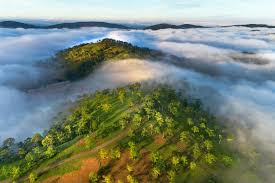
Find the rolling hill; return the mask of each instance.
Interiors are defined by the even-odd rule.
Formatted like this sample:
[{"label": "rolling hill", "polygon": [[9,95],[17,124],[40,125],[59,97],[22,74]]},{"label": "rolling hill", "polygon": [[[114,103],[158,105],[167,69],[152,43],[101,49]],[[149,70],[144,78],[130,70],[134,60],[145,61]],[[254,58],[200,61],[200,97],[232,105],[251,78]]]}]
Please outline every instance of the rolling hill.
[{"label": "rolling hill", "polygon": [[65,66],[66,70],[66,79],[73,80],[78,79],[84,77],[93,71],[95,67],[99,64],[103,63],[104,61],[108,61],[112,60],[112,61],[131,58],[148,59],[157,59],[164,56],[164,54],[158,51],[153,50],[146,48],[141,48],[130,44],[125,42],[108,39],[103,40],[96,43],[92,43],[79,45],[72,48],[67,49],[57,54],[56,60],[60,61]]}]

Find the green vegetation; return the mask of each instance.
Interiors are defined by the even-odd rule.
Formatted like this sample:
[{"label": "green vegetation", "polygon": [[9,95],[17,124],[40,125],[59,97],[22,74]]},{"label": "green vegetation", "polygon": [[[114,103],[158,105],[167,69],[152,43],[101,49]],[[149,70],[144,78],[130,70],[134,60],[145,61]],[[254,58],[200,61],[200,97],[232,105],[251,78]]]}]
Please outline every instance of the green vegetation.
[{"label": "green vegetation", "polygon": [[66,75],[66,79],[73,80],[81,78],[85,76],[93,71],[96,65],[105,61],[114,60],[118,60],[132,58],[149,58],[153,59],[163,54],[159,53],[161,52],[151,50],[147,48],[141,48],[130,44],[125,42],[108,39],[103,40],[96,43],[83,44],[63,51],[58,54],[58,59],[62,60],[67,70]]},{"label": "green vegetation", "polygon": [[[76,161],[72,170],[67,168],[69,162],[62,164],[47,174],[43,174],[43,168],[66,159],[82,151],[94,151],[100,162],[100,170],[96,173],[91,173],[89,177],[91,182],[111,182],[115,180],[125,182],[138,182],[143,180],[145,175],[146,180],[153,182],[175,182],[179,177],[185,181],[200,175],[195,175],[196,171],[204,169],[225,169],[233,164],[233,160],[227,147],[227,136],[213,116],[203,109],[200,101],[188,99],[182,96],[168,86],[162,85],[148,88],[139,84],[134,84],[129,86],[108,90],[99,91],[82,97],[71,111],[69,116],[53,125],[45,135],[36,134],[31,138],[16,144],[12,138],[5,140],[1,149],[0,180],[9,178],[15,180],[26,174],[30,182],[55,175],[59,175],[78,169],[80,164]],[[122,161],[121,174],[113,172],[113,168],[124,159],[128,161]],[[141,163],[145,167],[141,178],[137,172]],[[211,172],[204,177],[203,181],[213,180]],[[109,146],[95,150],[99,145],[110,142]],[[85,145],[77,145],[81,140]],[[117,141],[113,140],[120,135]]]}]

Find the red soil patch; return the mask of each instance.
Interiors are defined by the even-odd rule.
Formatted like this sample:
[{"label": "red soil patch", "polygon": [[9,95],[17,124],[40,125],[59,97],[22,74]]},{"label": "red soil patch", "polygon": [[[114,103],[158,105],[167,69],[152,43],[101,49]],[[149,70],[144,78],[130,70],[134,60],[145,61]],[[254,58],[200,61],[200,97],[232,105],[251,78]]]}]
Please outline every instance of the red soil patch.
[{"label": "red soil patch", "polygon": [[99,169],[99,162],[96,158],[92,158],[90,159],[85,160],[82,162],[82,166],[80,170],[71,172],[58,177],[57,176],[53,177],[51,177],[45,181],[43,182],[46,183],[88,183],[89,181],[89,174],[92,172],[97,172]]},{"label": "red soil patch", "polygon": [[161,146],[162,144],[163,146],[166,142],[166,139],[161,135],[156,135],[154,138],[154,143]]}]

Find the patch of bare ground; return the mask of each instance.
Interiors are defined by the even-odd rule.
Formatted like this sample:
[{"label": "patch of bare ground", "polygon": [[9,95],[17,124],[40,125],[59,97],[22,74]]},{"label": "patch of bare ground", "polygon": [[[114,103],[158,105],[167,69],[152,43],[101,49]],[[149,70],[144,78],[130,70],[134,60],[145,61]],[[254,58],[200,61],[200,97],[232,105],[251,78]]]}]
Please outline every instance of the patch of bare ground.
[{"label": "patch of bare ground", "polygon": [[[127,182],[127,175],[131,175],[137,179],[140,183],[144,183],[153,182],[150,178],[150,171],[152,167],[152,164],[150,160],[150,153],[147,151],[141,151],[140,156],[141,156],[139,159],[135,160],[130,159],[128,150],[126,151],[121,154],[121,158],[119,160],[111,161],[109,165],[110,169],[109,175],[110,174],[114,182],[116,182],[119,180],[123,182]],[[132,172],[129,172],[127,168],[127,164],[133,168]]]},{"label": "patch of bare ground", "polygon": [[166,139],[162,136],[164,135],[159,134],[161,135],[156,135],[154,138],[154,143],[160,146],[164,145],[166,143]]},{"label": "patch of bare ground", "polygon": [[88,183],[89,181],[89,174],[92,172],[97,172],[99,169],[99,161],[95,158],[90,158],[92,159],[83,160],[81,169],[77,171],[75,171],[65,174],[61,176],[57,176],[48,178],[48,179],[42,182],[46,183]]}]

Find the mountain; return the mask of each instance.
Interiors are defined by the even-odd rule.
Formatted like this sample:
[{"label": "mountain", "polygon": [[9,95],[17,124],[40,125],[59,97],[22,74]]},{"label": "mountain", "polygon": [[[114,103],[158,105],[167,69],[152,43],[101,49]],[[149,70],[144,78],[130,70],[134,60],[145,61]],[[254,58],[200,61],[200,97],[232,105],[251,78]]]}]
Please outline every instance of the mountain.
[{"label": "mountain", "polygon": [[264,24],[242,24],[244,25],[239,25],[225,26],[223,27],[240,27],[255,28],[275,28],[275,26],[268,25]]},{"label": "mountain", "polygon": [[150,26],[143,28],[146,30],[150,29],[153,30],[168,29],[184,29],[199,28],[206,28],[206,27],[198,25],[188,24],[177,25],[169,24],[157,24],[155,25]]},{"label": "mountain", "polygon": [[33,28],[40,28],[40,27],[35,25],[23,23],[15,21],[2,21],[4,22],[0,22],[0,28],[22,28],[26,29]]},{"label": "mountain", "polygon": [[99,27],[112,28],[125,29],[129,29],[129,28],[123,25],[110,23],[102,22],[76,22],[72,23],[65,23],[57,24],[45,27],[45,28],[50,29],[55,28],[60,29],[65,28],[72,29],[76,29],[84,27]]},{"label": "mountain", "polygon": [[104,22],[79,22],[67,23],[63,23],[46,26],[40,26],[29,24],[19,22],[15,21],[2,21],[4,22],[0,22],[0,27],[3,28],[23,28],[27,29],[31,28],[38,29],[54,29],[52,28],[60,29],[65,28],[72,29],[76,29],[84,27],[101,27],[112,28],[125,29],[129,29],[128,27],[123,25],[110,23]]},{"label": "mountain", "polygon": [[131,58],[150,59],[156,59],[163,55],[161,52],[145,48],[138,47],[128,43],[111,39],[105,39],[96,43],[92,43],[79,45],[65,50],[57,54],[57,60],[64,64],[65,68],[67,69],[66,74],[66,78],[70,80],[78,79],[87,75],[92,72],[95,66],[105,61],[112,60],[118,60]]}]

